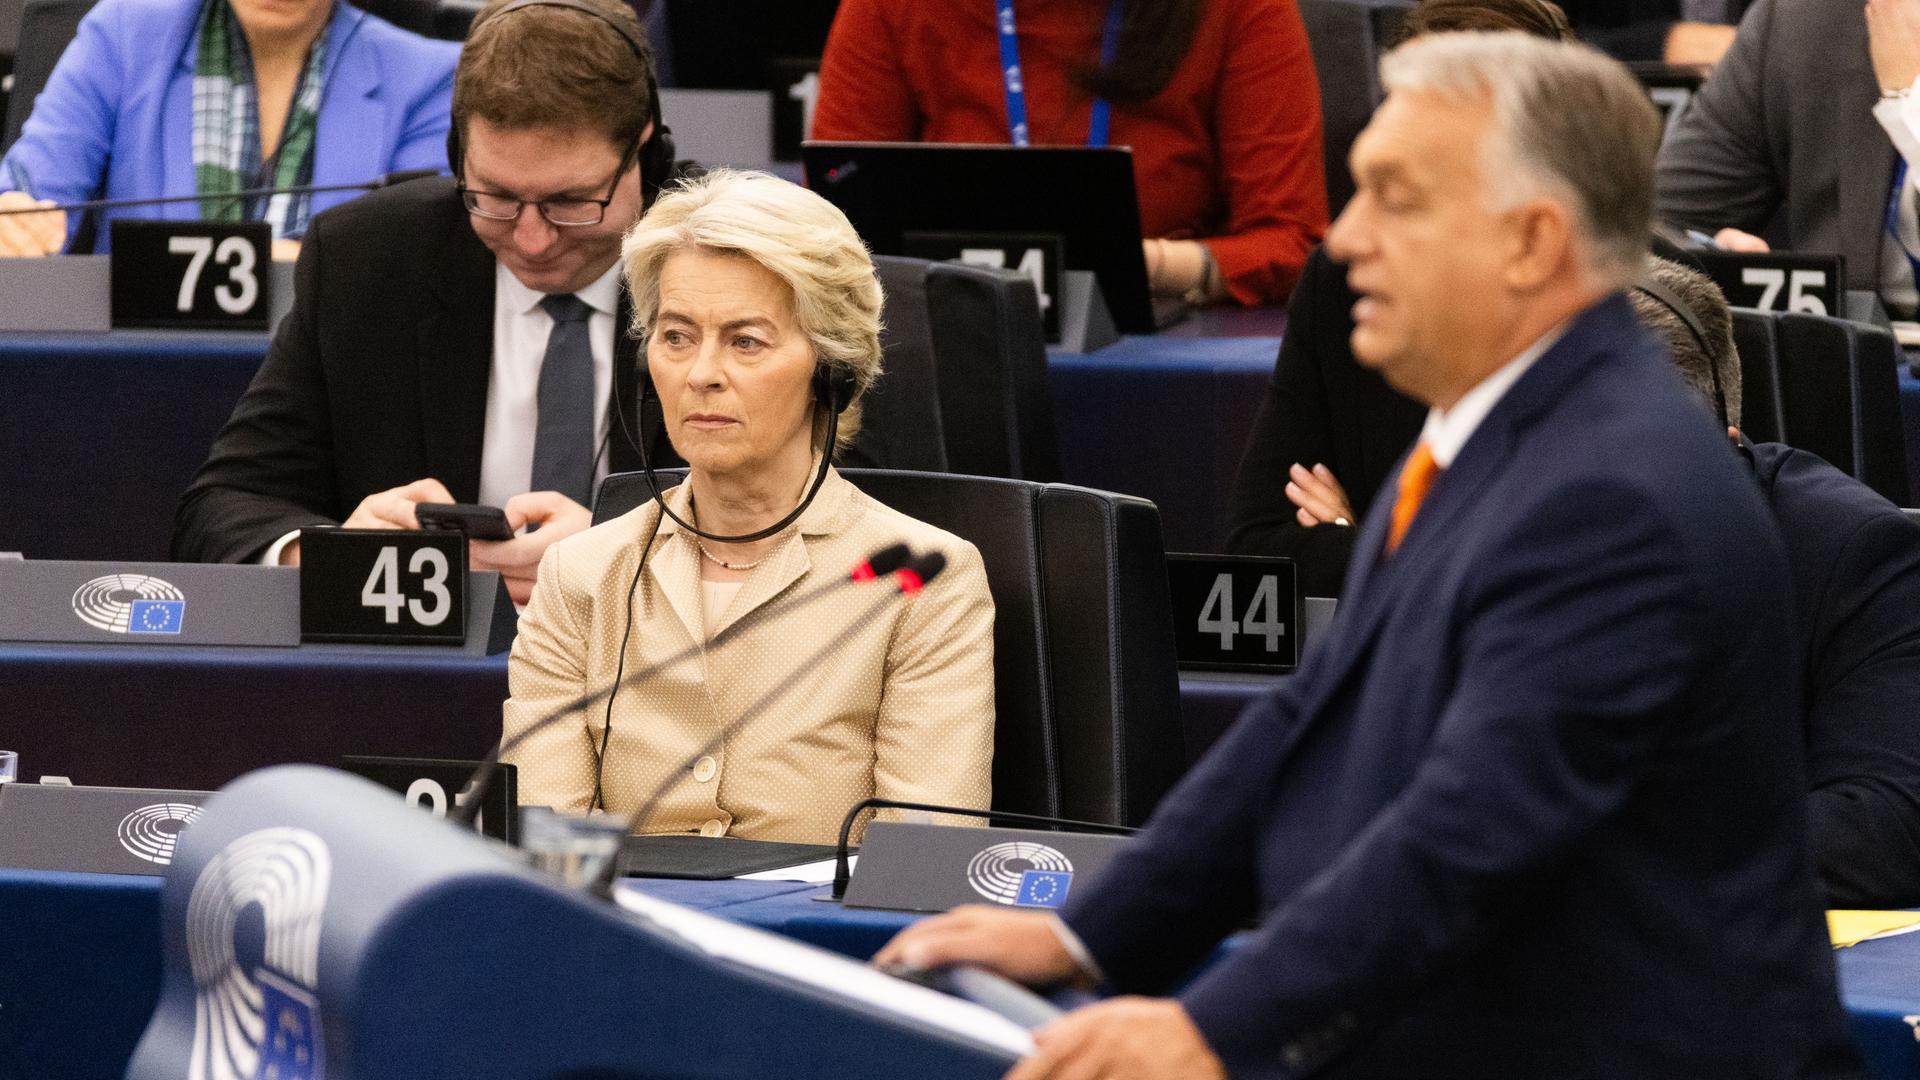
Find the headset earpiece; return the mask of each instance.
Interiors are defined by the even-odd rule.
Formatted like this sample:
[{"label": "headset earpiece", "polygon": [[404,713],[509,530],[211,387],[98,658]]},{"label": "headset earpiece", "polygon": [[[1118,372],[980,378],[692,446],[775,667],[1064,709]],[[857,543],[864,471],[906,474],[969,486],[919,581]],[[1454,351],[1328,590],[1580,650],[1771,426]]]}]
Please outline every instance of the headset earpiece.
[{"label": "headset earpiece", "polygon": [[833,415],[844,413],[851,403],[857,388],[856,380],[853,371],[845,365],[826,363],[819,363],[816,367],[814,377],[814,387],[816,399],[820,404],[829,408]]}]

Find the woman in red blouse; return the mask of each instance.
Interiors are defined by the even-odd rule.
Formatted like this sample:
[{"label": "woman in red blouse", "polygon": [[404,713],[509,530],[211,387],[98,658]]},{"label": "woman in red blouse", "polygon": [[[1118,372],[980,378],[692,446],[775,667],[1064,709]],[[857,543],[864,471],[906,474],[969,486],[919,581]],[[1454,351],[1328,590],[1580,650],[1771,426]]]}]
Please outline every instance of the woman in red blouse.
[{"label": "woman in red blouse", "polygon": [[1012,7],[1029,143],[1076,145],[1088,143],[1098,97],[1111,102],[1108,144],[1132,147],[1150,280],[1157,293],[1253,305],[1283,303],[1327,224],[1318,86],[1305,31],[1294,0],[1110,0],[1027,0],[842,0],[823,57],[812,138],[826,140],[1004,143],[1013,140],[1007,83],[1002,74],[1001,11]]}]

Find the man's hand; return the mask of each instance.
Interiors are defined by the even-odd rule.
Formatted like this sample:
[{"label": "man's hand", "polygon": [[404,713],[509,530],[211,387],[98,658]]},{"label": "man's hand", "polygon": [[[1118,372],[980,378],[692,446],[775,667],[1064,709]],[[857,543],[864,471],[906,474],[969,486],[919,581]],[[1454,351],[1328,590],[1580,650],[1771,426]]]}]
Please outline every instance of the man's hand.
[{"label": "man's hand", "polygon": [[[67,238],[66,216],[64,211],[50,211],[45,213],[0,215],[0,257],[38,257],[60,253],[64,248]],[[36,200],[23,191],[0,192],[0,210],[12,210],[55,205],[51,200]]]},{"label": "man's hand", "polygon": [[526,525],[538,525],[536,530],[508,541],[472,541],[469,546],[471,569],[500,571],[513,601],[522,606],[529,602],[539,564],[547,548],[557,541],[586,529],[591,525],[591,512],[566,496],[554,491],[543,491],[514,496],[503,509],[511,527],[517,530]]},{"label": "man's hand", "polygon": [[1309,528],[1322,524],[1349,526],[1353,525],[1354,515],[1347,495],[1334,475],[1324,464],[1317,464],[1310,470],[1296,462],[1289,469],[1290,480],[1285,489],[1287,496],[1297,507],[1296,516],[1302,526]]},{"label": "man's hand", "polygon": [[1770,246],[1764,239],[1738,229],[1730,228],[1723,228],[1714,235],[1714,243],[1723,250],[1731,252],[1762,254],[1770,252]]},{"label": "man's hand", "polygon": [[441,482],[428,477],[400,487],[366,496],[343,524],[343,528],[416,530],[420,528],[414,509],[418,503],[452,503],[456,501]]},{"label": "man's hand", "polygon": [[1007,1074],[1005,1080],[1075,1080],[1098,1077],[1102,1080],[1226,1080],[1226,1069],[1177,1000],[1123,996],[1076,1010],[1034,1032],[1036,1051]]},{"label": "man's hand", "polygon": [[1920,0],[1867,0],[1865,11],[1872,65],[1880,88],[1884,91],[1909,90],[1920,77]]},{"label": "man's hand", "polygon": [[1012,910],[982,905],[967,905],[917,923],[898,933],[872,960],[879,967],[902,966],[927,970],[963,963],[987,968],[1015,981],[1038,987],[1062,984],[1087,977],[1060,941],[1053,927],[1051,914]]},{"label": "man's hand", "polygon": [[1719,61],[1732,44],[1736,35],[1736,26],[1711,23],[1676,22],[1670,29],[1664,46],[1663,59],[1669,65],[1695,67],[1711,67]]}]

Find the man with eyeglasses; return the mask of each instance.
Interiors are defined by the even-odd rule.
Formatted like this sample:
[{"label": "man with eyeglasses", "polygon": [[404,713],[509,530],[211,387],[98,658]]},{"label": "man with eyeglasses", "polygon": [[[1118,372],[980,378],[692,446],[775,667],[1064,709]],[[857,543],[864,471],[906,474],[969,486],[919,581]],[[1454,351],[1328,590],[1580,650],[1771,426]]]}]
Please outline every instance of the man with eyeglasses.
[{"label": "man with eyeglasses", "polygon": [[630,7],[615,0],[493,0],[477,17],[456,71],[449,156],[455,176],[399,184],[314,217],[296,273],[296,299],[262,366],[179,507],[172,551],[179,560],[297,564],[300,529],[318,526],[412,529],[419,502],[464,502],[500,506],[521,536],[470,545],[473,568],[501,570],[517,603],[527,601],[541,555],[556,540],[587,528],[592,487],[608,472],[639,468],[638,440],[648,437],[655,461],[678,461],[656,429],[640,430],[632,341],[617,268],[621,237],[666,178],[672,151],[659,128],[651,52]]}]

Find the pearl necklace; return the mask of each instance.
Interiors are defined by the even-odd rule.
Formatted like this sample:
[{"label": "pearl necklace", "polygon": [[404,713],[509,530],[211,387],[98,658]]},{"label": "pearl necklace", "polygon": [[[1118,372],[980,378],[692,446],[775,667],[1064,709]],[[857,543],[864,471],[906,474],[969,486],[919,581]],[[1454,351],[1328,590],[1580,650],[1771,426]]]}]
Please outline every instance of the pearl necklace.
[{"label": "pearl necklace", "polygon": [[732,563],[721,559],[713,554],[706,546],[703,541],[696,537],[695,542],[702,556],[712,562],[730,571],[749,571],[764,563],[770,554],[752,562],[738,563]]}]

